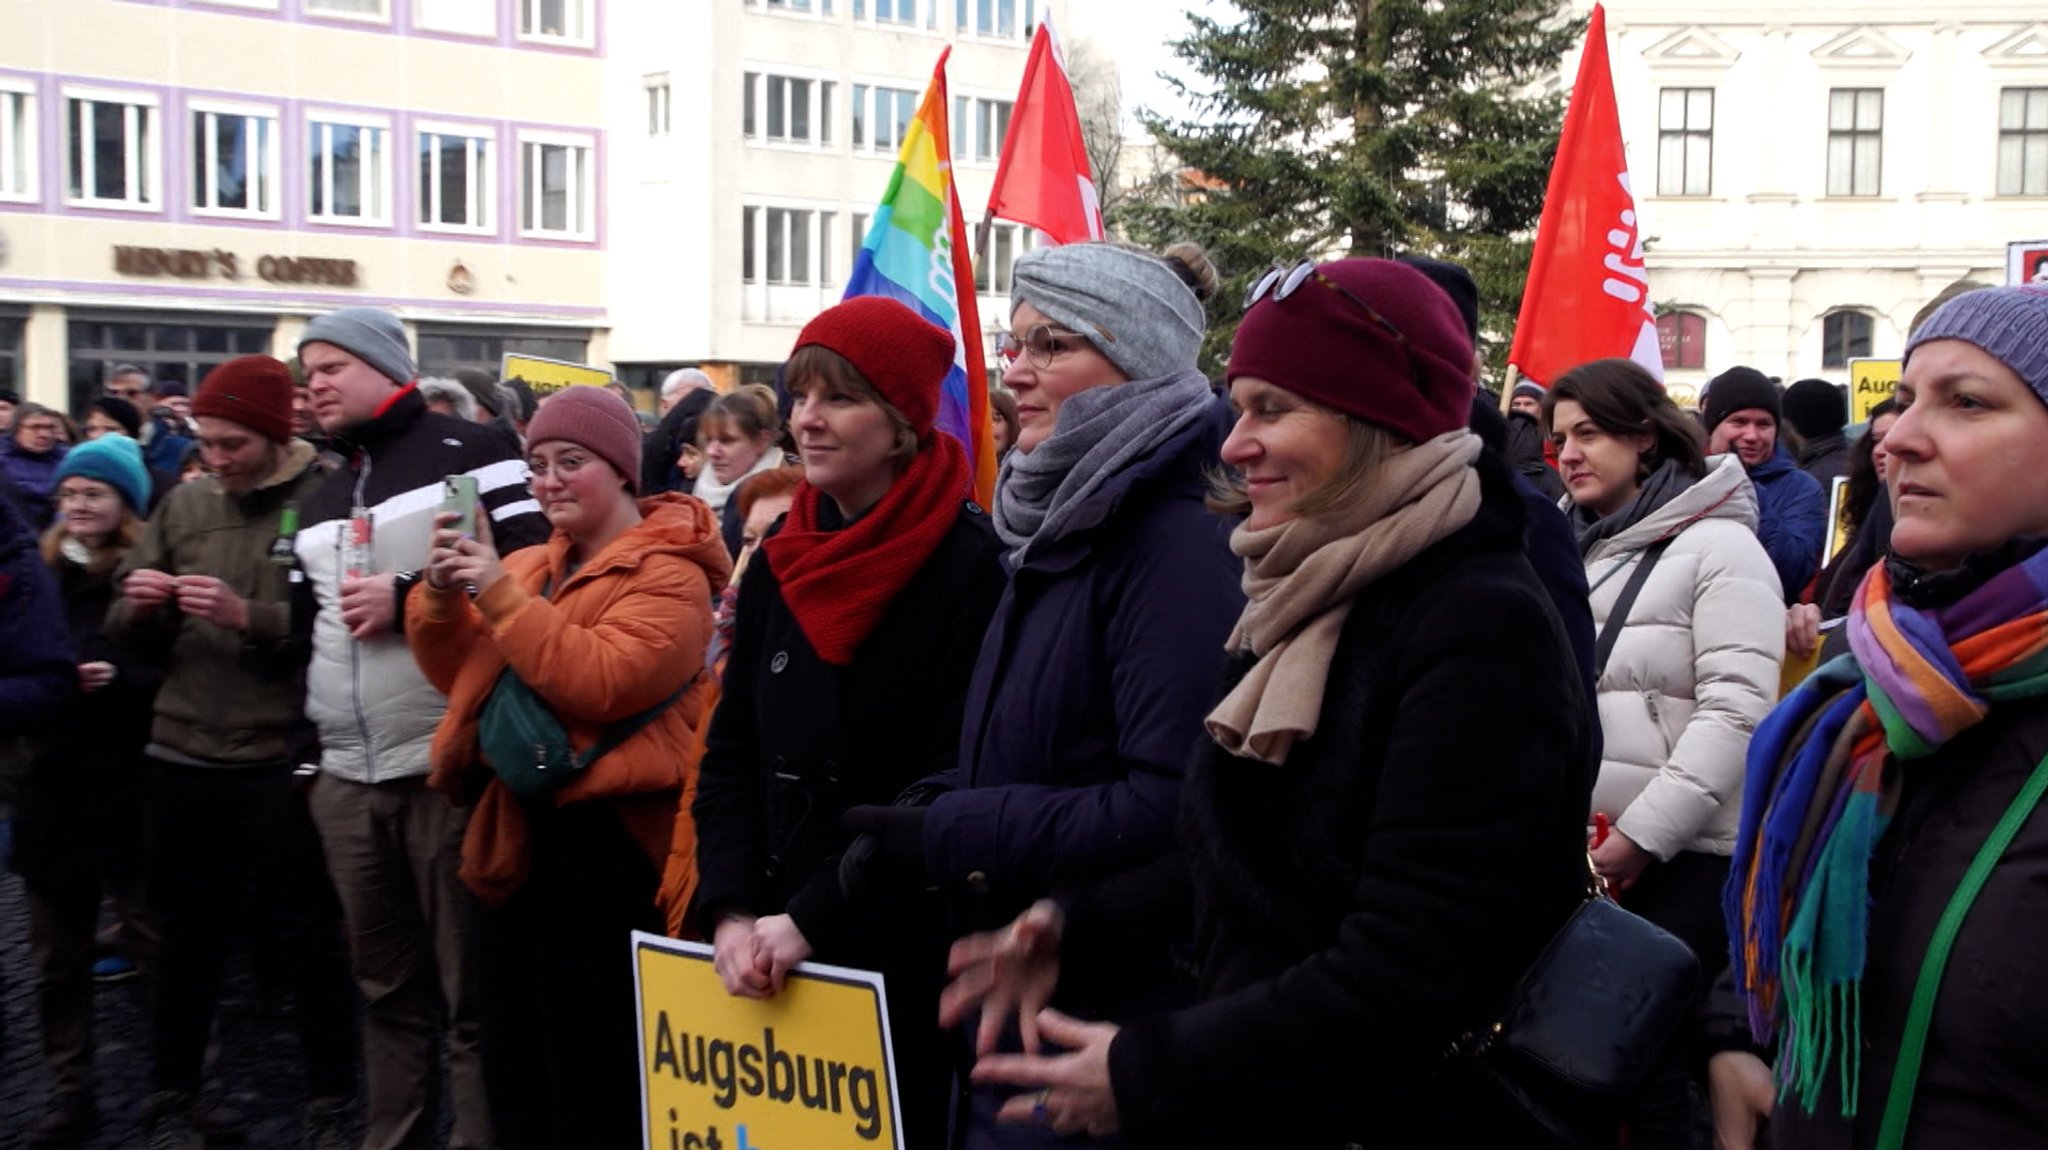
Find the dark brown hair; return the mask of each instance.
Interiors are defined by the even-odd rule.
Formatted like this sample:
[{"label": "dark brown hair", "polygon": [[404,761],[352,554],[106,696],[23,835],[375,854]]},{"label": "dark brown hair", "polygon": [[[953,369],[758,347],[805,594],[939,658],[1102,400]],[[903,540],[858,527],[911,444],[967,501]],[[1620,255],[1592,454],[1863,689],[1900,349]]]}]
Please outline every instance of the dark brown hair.
[{"label": "dark brown hair", "polygon": [[991,410],[1004,424],[1008,430],[1007,445],[1013,450],[1021,430],[1015,395],[1004,388],[990,388],[989,397]]},{"label": "dark brown hair", "polygon": [[1676,459],[1694,479],[1707,474],[1703,439],[1698,423],[1673,403],[1661,384],[1638,364],[1624,358],[1608,358],[1580,365],[1558,378],[1545,395],[1542,404],[1544,426],[1551,429],[1556,404],[1568,400],[1578,403],[1594,424],[1609,434],[1626,437],[1649,432],[1655,440],[1641,458],[1643,475],[1670,459]]}]

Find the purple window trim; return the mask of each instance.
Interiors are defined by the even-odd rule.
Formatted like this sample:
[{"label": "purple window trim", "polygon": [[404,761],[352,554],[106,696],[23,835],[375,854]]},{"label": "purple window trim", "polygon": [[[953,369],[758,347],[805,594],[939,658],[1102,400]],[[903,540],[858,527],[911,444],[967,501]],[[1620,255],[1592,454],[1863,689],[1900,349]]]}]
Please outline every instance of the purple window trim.
[{"label": "purple window trim", "polygon": [[[508,303],[504,301],[427,299],[336,293],[288,293],[275,289],[206,288],[176,284],[48,280],[0,276],[0,290],[23,291],[54,291],[103,294],[111,291],[119,295],[238,301],[262,305],[261,315],[290,314],[295,305],[369,305],[395,309],[416,308],[429,311],[498,312],[511,322],[551,319],[583,321],[603,321],[608,309],[599,306]],[[102,301],[63,301],[67,307],[87,302],[106,307]]]},{"label": "purple window trim", "polygon": [[519,36],[519,0],[497,0],[497,20],[494,35],[484,36],[417,28],[411,0],[389,0],[389,15],[383,20],[365,20],[307,10],[304,0],[277,0],[276,8],[252,8],[214,0],[120,0],[125,3],[226,16],[250,17],[331,29],[392,36],[445,40],[470,44],[493,44],[504,49],[600,58],[607,56],[604,0],[587,0],[592,32],[590,45],[551,42]]},{"label": "purple window trim", "polygon": [[0,67],[0,76],[29,81],[33,104],[31,117],[37,137],[36,146],[36,179],[29,201],[0,201],[0,212],[19,213],[46,213],[53,199],[53,190],[61,188],[67,173],[60,165],[62,151],[50,136],[49,109],[55,100],[55,84],[53,78],[46,74],[19,69]]},{"label": "purple window trim", "polygon": [[170,219],[179,189],[166,154],[159,166],[159,201],[151,208],[113,209],[71,204],[68,192],[68,98],[63,91],[66,85],[153,94],[157,100],[159,148],[169,148],[173,106],[172,91],[162,86],[93,77],[44,74],[42,91],[48,94],[39,113],[38,131],[42,136],[41,149],[51,181],[44,199],[54,213],[112,220]]},{"label": "purple window trim", "polygon": [[[515,242],[534,246],[573,249],[606,249],[607,234],[606,191],[606,138],[604,133],[535,123],[514,121],[506,123],[508,146],[502,149],[505,157],[501,164],[504,176],[500,182],[500,228]],[[520,211],[519,195],[523,185],[522,175],[523,147],[518,135],[521,131],[585,137],[591,141],[591,163],[594,169],[591,185],[593,229],[589,239],[550,238],[525,235],[522,230],[523,216]]]}]

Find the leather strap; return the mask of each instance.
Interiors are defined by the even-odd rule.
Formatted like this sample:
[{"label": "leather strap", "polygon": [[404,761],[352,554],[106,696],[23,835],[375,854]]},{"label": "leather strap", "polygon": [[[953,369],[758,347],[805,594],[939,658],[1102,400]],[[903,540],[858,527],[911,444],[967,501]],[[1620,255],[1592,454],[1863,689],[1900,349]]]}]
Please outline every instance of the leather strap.
[{"label": "leather strap", "polygon": [[1603,626],[1597,641],[1594,657],[1595,678],[1596,682],[1603,673],[1631,610],[1650,574],[1672,542],[1672,537],[1657,541],[1646,549],[1619,595]]}]

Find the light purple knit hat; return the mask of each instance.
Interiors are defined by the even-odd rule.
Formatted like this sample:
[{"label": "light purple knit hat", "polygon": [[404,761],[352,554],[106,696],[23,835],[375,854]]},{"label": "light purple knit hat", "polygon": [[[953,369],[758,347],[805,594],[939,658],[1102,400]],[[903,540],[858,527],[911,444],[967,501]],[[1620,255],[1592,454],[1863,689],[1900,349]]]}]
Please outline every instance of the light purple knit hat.
[{"label": "light purple knit hat", "polygon": [[1903,356],[1908,362],[1916,348],[1932,340],[1955,339],[1970,343],[2006,365],[2044,401],[2048,404],[2048,286],[2021,285],[1974,290],[1955,297],[1932,315],[1913,336]]}]

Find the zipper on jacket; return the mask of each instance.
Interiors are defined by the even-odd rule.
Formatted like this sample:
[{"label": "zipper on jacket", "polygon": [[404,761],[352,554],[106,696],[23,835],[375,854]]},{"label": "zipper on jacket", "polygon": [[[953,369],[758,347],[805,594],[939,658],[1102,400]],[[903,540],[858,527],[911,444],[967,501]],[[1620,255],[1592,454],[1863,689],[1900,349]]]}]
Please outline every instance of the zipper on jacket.
[{"label": "zipper on jacket", "polygon": [[[350,688],[352,708],[358,724],[364,760],[364,780],[366,785],[375,783],[374,754],[371,732],[364,708],[361,690],[361,643],[352,635],[348,635],[350,658]],[[351,520],[358,510],[368,516],[365,493],[372,465],[369,453],[365,451],[361,454],[359,474],[352,493]],[[371,537],[371,563],[374,567],[374,532]],[[345,568],[339,574],[346,576]]]}]

